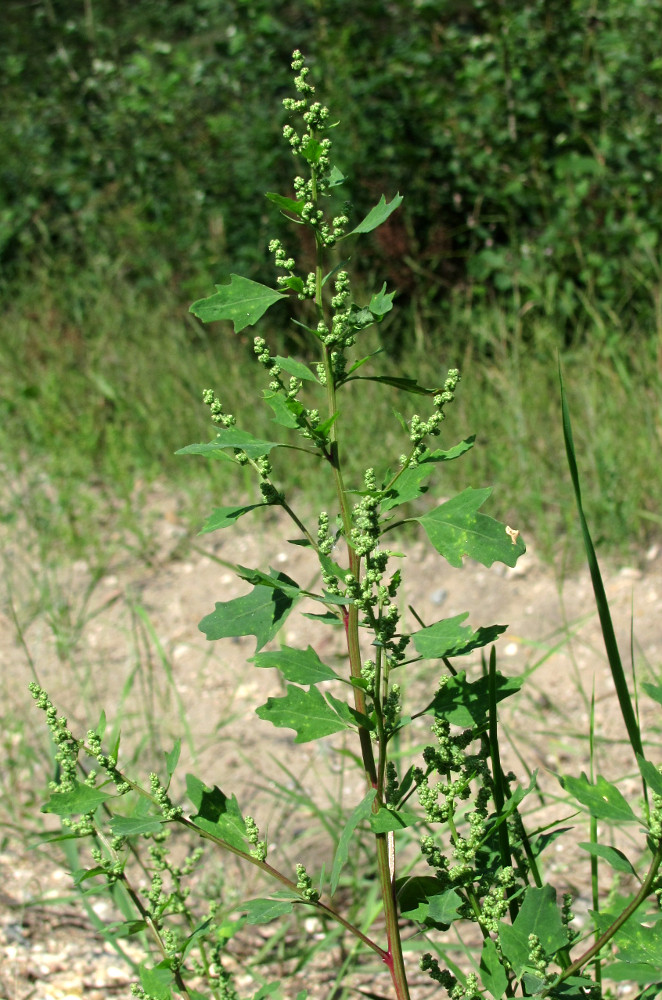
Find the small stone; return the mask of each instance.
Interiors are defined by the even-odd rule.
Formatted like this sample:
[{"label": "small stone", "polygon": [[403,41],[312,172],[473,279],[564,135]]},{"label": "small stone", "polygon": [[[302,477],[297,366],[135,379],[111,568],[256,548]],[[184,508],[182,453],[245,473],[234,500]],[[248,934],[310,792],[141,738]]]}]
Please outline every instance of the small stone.
[{"label": "small stone", "polygon": [[447,590],[443,588],[438,588],[431,593],[429,598],[432,603],[438,606],[442,605],[447,598],[448,594]]}]

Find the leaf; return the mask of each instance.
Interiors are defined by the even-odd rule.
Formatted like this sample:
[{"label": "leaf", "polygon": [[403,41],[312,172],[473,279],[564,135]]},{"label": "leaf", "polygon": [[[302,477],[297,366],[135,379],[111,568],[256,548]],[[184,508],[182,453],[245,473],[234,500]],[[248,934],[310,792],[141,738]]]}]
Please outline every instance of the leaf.
[{"label": "leaf", "polygon": [[218,454],[227,449],[242,451],[250,458],[258,458],[268,454],[273,449],[283,445],[279,442],[261,440],[246,432],[233,427],[220,430],[214,440],[207,443],[193,444],[178,450],[175,454],[179,455],[186,454],[195,454],[210,457],[222,457]]},{"label": "leaf", "polygon": [[274,667],[279,670],[286,679],[298,684],[311,685],[337,677],[337,673],[321,661],[314,649],[310,646],[305,650],[297,649],[285,646],[281,650],[258,653],[252,660],[258,668]]},{"label": "leaf", "polygon": [[636,871],[626,856],[621,850],[597,843],[582,842],[577,845],[593,856],[599,857],[607,861],[610,866],[615,870],[629,874],[636,875]]},{"label": "leaf", "polygon": [[304,424],[305,408],[298,399],[286,398],[282,392],[273,392],[266,390],[264,394],[265,403],[270,406],[274,413],[273,421],[282,426],[293,429],[298,428]]},{"label": "leaf", "polygon": [[[618,949],[617,956],[619,960],[634,963],[645,962],[656,966],[658,976],[662,966],[662,920],[658,920],[653,926],[647,926],[634,916],[620,928],[614,938],[614,942]],[[641,920],[648,920],[644,915]]]},{"label": "leaf", "polygon": [[660,704],[662,704],[662,685],[657,685],[647,682],[643,682],[642,687],[651,698]]},{"label": "leaf", "polygon": [[406,809],[398,810],[387,807],[383,807],[375,814],[371,815],[369,822],[372,831],[376,834],[381,833],[394,832],[413,825],[419,822],[419,817],[413,812]]},{"label": "leaf", "polygon": [[[431,709],[437,717],[445,718],[454,725],[465,727],[480,725],[487,719],[489,711],[489,679],[485,675],[473,682],[467,682],[465,671],[461,671],[455,676],[450,678],[438,692],[425,710],[425,714]],[[517,692],[523,682],[523,678],[507,677],[497,672],[496,679],[496,698],[498,702]]]},{"label": "leaf", "polygon": [[390,311],[393,309],[393,299],[396,292],[386,293],[386,282],[384,282],[381,290],[373,295],[368,306],[369,310],[379,321]]},{"label": "leaf", "polygon": [[514,968],[516,975],[520,976],[529,963],[529,934],[536,934],[545,952],[550,956],[554,956],[559,949],[567,945],[568,941],[566,930],[556,903],[556,891],[549,885],[540,888],[530,887],[526,892],[522,906],[513,925],[499,923],[499,940],[504,954]]},{"label": "leaf", "polygon": [[241,907],[241,912],[246,912],[246,922],[250,925],[255,925],[266,924],[291,912],[293,908],[293,901],[280,899],[276,900],[268,899],[253,899],[243,903]]},{"label": "leaf", "polygon": [[226,842],[231,846],[242,851],[246,849],[245,824],[235,796],[229,798],[216,786],[209,788],[199,779],[191,774],[186,774],[187,794],[197,813],[190,818],[200,829]]},{"label": "leaf", "polygon": [[275,360],[282,369],[290,375],[297,378],[302,381],[306,381],[319,382],[316,376],[307,365],[295,359],[287,357],[277,356]]},{"label": "leaf", "polygon": [[300,217],[305,203],[304,201],[299,201],[271,192],[266,192],[266,197],[273,203],[282,210],[290,212],[295,215]]},{"label": "leaf", "polygon": [[270,697],[265,704],[256,709],[257,717],[271,722],[274,726],[293,729],[297,733],[294,743],[310,742],[350,727],[327,702],[317,688],[313,687],[307,691],[289,684],[286,696],[281,698]]},{"label": "leaf", "polygon": [[288,296],[280,292],[246,278],[232,274],[229,284],[215,286],[217,290],[214,295],[194,302],[190,307],[190,311],[204,323],[222,320],[229,320],[233,322],[234,332],[238,333],[246,327],[254,325],[272,304]]},{"label": "leaf", "polygon": [[389,490],[381,505],[383,512],[417,498],[427,490],[420,484],[433,473],[438,462],[450,461],[460,456],[472,448],[475,440],[475,436],[471,436],[449,450],[438,450],[426,453],[415,467],[407,469],[401,473],[393,487]]},{"label": "leaf", "polygon": [[637,759],[642,777],[648,786],[658,795],[662,795],[662,775],[654,765],[637,753]]},{"label": "leaf", "polygon": [[480,648],[492,642],[501,634],[506,631],[507,626],[497,625],[482,627],[473,632],[469,626],[460,625],[469,615],[469,611],[451,618],[442,620],[415,633],[411,637],[418,653],[425,658],[430,659],[463,655],[475,649]]},{"label": "leaf", "polygon": [[650,995],[651,1000],[659,1000],[660,995],[658,991],[662,986],[662,982],[659,981],[660,973],[660,966],[643,963],[634,963],[629,962],[616,962],[602,968],[602,975],[606,978],[617,982],[628,981],[633,981],[641,985],[654,986],[654,991]]},{"label": "leaf", "polygon": [[[214,611],[200,621],[199,628],[210,641],[222,638],[249,635],[256,636],[256,653],[275,636],[291,612],[296,602],[295,598],[275,587],[260,585],[253,588],[249,594],[226,602],[216,602]],[[288,577],[284,577],[286,584],[292,584]],[[274,574],[274,580],[278,579],[282,574]]]},{"label": "leaf", "polygon": [[230,507],[219,507],[214,509],[207,519],[199,534],[204,534],[233,525],[242,516],[255,509],[270,506],[266,504],[260,503]]},{"label": "leaf", "polygon": [[61,816],[70,816],[76,814],[85,814],[93,812],[104,802],[113,797],[99,789],[74,781],[74,787],[71,791],[53,793],[40,811]]},{"label": "leaf", "polygon": [[164,752],[168,777],[171,778],[175,770],[180,757],[181,747],[181,739],[177,738],[171,752]]},{"label": "leaf", "polygon": [[431,876],[417,876],[404,878],[396,881],[396,891],[399,909],[403,917],[419,923],[437,927],[448,927],[457,917],[457,911],[462,901],[456,890],[444,890],[438,880]]},{"label": "leaf", "polygon": [[209,917],[200,924],[194,930],[185,940],[183,944],[182,957],[186,957],[191,950],[197,943],[200,938],[204,939],[207,931],[213,922],[213,918]]},{"label": "leaf", "polygon": [[112,819],[110,826],[114,836],[121,837],[131,837],[146,834],[154,834],[159,832],[163,826],[163,821],[159,817],[153,816],[144,816],[136,815],[126,817],[115,815]]},{"label": "leaf", "polygon": [[583,771],[580,778],[559,776],[560,785],[595,817],[606,821],[618,823],[637,822],[636,816],[618,788],[599,775],[595,784],[591,784]]},{"label": "leaf", "polygon": [[331,875],[330,894],[333,896],[337,888],[341,872],[347,860],[353,836],[357,826],[371,815],[372,807],[376,793],[376,789],[370,789],[366,796],[353,810],[344,827],[339,839],[334,858]]},{"label": "leaf", "polygon": [[368,214],[347,236],[367,233],[372,231],[382,224],[402,203],[403,197],[398,194],[388,204],[383,194],[378,204],[372,208]]},{"label": "leaf", "polygon": [[495,942],[489,937],[484,940],[481,956],[480,969],[482,983],[495,1000],[500,1000],[507,988],[508,980],[497,950]]},{"label": "leaf", "polygon": [[155,1000],[171,1000],[172,996],[170,986],[174,981],[174,974],[169,966],[164,962],[150,968],[145,965],[141,965],[139,971],[140,982],[145,992]]},{"label": "leaf", "polygon": [[514,545],[504,525],[490,517],[480,514],[478,510],[491,494],[491,489],[474,489],[469,487],[460,494],[437,508],[415,519],[422,524],[433,546],[452,566],[460,568],[465,555],[488,567],[496,561],[500,561],[511,567],[515,566],[517,560],[525,551],[524,541],[518,537]]},{"label": "leaf", "polygon": [[264,586],[279,590],[291,598],[297,598],[301,592],[299,585],[287,575],[283,573],[279,573],[271,568],[269,574],[257,569],[246,568],[238,564],[234,567],[238,577],[256,586]]}]

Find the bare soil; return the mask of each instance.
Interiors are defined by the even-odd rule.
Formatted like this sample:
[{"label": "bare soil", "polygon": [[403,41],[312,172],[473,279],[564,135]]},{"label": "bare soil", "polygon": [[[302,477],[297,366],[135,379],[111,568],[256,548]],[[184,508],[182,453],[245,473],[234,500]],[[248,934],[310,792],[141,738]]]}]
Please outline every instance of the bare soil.
[{"label": "bare soil", "polygon": [[[98,580],[85,560],[53,569],[34,565],[15,535],[4,535],[6,576],[0,617],[5,775],[0,779],[4,802],[0,809],[0,1000],[61,1000],[129,996],[130,968],[95,933],[88,918],[71,896],[67,865],[56,845],[37,846],[37,833],[51,822],[38,813],[47,776],[42,721],[26,690],[32,669],[75,731],[83,734],[105,709],[110,725],[121,715],[125,769],[137,778],[162,765],[161,751],[183,737],[181,775],[187,770],[237,796],[244,812],[251,812],[272,839],[273,862],[291,870],[303,859],[311,871],[331,862],[330,838],[309,817],[297,821],[284,790],[301,788],[322,805],[327,794],[341,794],[343,807],[350,810],[363,795],[361,776],[347,771],[344,739],[331,737],[323,744],[294,745],[292,731],[274,728],[254,716],[255,707],[282,690],[278,675],[249,664],[256,642],[251,636],[209,644],[196,625],[215,605],[249,590],[222,561],[263,568],[270,564],[305,585],[314,579],[314,566],[306,550],[281,541],[294,535],[279,519],[248,516],[235,529],[191,540],[173,502],[157,494],[150,509],[157,533],[157,557],[149,563],[118,559]],[[559,582],[553,570],[536,559],[534,543],[515,570],[469,564],[456,571],[420,542],[412,542],[405,558],[406,600],[427,624],[469,610],[471,626],[508,623],[510,628],[498,644],[499,666],[506,675],[531,672],[520,695],[503,704],[502,722],[512,741],[508,764],[527,785],[529,776],[518,755],[540,773],[541,786],[553,795],[558,788],[553,772],[578,775],[587,767],[590,700],[594,691],[599,770],[635,802],[638,786],[599,629],[586,570]],[[653,547],[636,565],[604,567],[606,585],[623,658],[629,665],[631,624],[638,681],[658,679],[662,636],[662,555]],[[549,849],[546,863],[561,891],[569,887],[577,897],[577,913],[588,907],[588,864],[575,842],[586,839],[586,823],[575,817],[568,832]],[[298,615],[287,621],[284,640],[293,647],[313,644],[320,657],[339,668],[343,656],[339,635]],[[296,976],[283,987],[287,997],[306,987],[312,997],[327,997],[336,956],[321,958],[317,973]],[[642,728],[652,742],[651,758],[659,759],[660,705],[641,699]],[[407,697],[420,700],[437,685],[429,667],[403,679]],[[373,972],[353,981],[358,988],[389,996],[388,984]],[[236,865],[231,861],[217,868],[218,883],[238,882]],[[247,997],[257,989],[237,952],[235,958]],[[242,888],[256,895],[265,891],[251,873],[241,873]],[[110,919],[106,902],[92,900],[98,918]],[[477,656],[467,661],[469,676],[478,676],[480,661]],[[420,998],[435,993],[431,983],[421,979]],[[289,775],[272,763],[276,757],[286,764]],[[306,928],[313,936],[321,931],[314,921]],[[552,815],[568,815],[552,803]]]}]

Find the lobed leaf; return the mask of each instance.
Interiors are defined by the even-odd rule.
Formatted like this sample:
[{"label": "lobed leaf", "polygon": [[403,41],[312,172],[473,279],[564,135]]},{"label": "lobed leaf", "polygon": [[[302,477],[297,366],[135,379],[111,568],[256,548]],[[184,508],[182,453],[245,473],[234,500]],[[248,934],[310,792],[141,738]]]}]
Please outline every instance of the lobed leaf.
[{"label": "lobed leaf", "polygon": [[176,455],[191,454],[203,455],[209,457],[225,457],[219,454],[228,449],[243,451],[250,458],[257,458],[267,455],[273,449],[283,445],[279,442],[261,440],[246,432],[232,427],[220,430],[214,440],[208,443],[192,444],[176,451]]},{"label": "lobed leaf", "polygon": [[[435,716],[443,717],[455,725],[466,727],[483,724],[488,717],[490,700],[488,676],[483,676],[473,682],[466,681],[466,672],[462,671],[455,676],[450,678],[437,693],[424,712],[432,710]],[[498,702],[517,692],[523,683],[523,677],[507,677],[497,672],[496,679],[496,698]]]},{"label": "lobed leaf", "polygon": [[[401,504],[415,499],[422,495],[428,489],[420,484],[433,473],[437,463],[452,460],[459,457],[473,447],[475,439],[475,434],[448,450],[438,450],[426,453],[415,467],[406,469],[401,473],[391,489],[389,489],[381,505],[384,512]],[[386,483],[391,478],[387,476]]]},{"label": "lobed leaf", "polygon": [[246,849],[246,827],[235,796],[228,797],[216,786],[209,788],[200,779],[189,773],[186,777],[187,794],[197,812],[190,819],[202,830],[226,842],[237,849],[242,851]]},{"label": "lobed leaf", "polygon": [[477,512],[491,494],[491,488],[475,489],[469,487],[460,494],[437,508],[415,519],[422,524],[433,546],[454,567],[461,568],[463,556],[467,556],[488,567],[499,560],[512,568],[525,550],[524,541],[518,536],[513,544],[512,536],[507,533],[504,525],[492,518]]},{"label": "lobed leaf", "polygon": [[190,307],[190,311],[204,323],[222,320],[232,321],[236,334],[248,326],[254,325],[271,306],[280,299],[287,298],[286,294],[232,273],[229,284],[215,286],[217,290],[214,295],[194,302]]},{"label": "lobed leaf", "polygon": [[310,646],[305,650],[297,649],[286,646],[279,650],[260,653],[251,659],[258,668],[273,667],[279,670],[286,679],[298,684],[311,685],[337,677],[337,673],[321,661],[314,649]]},{"label": "lobed leaf", "polygon": [[73,789],[63,792],[56,792],[52,794],[40,811],[50,813],[60,816],[82,815],[93,812],[104,802],[113,797],[97,788],[86,785],[75,781]]},{"label": "lobed leaf", "polygon": [[257,717],[271,722],[274,726],[292,729],[296,732],[295,743],[309,742],[349,728],[349,724],[339,717],[337,712],[324,698],[315,686],[306,691],[293,685],[288,685],[286,697],[277,698],[270,697],[265,704],[256,709]]},{"label": "lobed leaf", "polygon": [[596,818],[615,823],[637,822],[637,817],[617,787],[598,774],[597,781],[593,785],[582,771],[581,778],[559,776],[559,782],[563,788]]},{"label": "lobed leaf", "polygon": [[346,236],[369,233],[380,226],[402,203],[403,197],[398,194],[388,204],[384,195],[382,195],[378,204],[372,208],[366,217],[349,233]]},{"label": "lobed leaf", "polygon": [[[211,641],[222,638],[249,635],[256,636],[256,653],[276,635],[293,609],[297,599],[298,587],[283,574],[271,572],[273,585],[256,585],[249,594],[226,602],[216,602],[214,611],[203,618],[198,627]],[[278,584],[282,580],[285,589],[280,589]]]},{"label": "lobed leaf", "polygon": [[487,627],[481,627],[475,631],[461,624],[469,615],[469,611],[451,618],[442,620],[411,635],[415,647],[421,656],[430,659],[463,655],[477,648],[481,648],[492,642],[508,628],[504,625],[495,625]]}]

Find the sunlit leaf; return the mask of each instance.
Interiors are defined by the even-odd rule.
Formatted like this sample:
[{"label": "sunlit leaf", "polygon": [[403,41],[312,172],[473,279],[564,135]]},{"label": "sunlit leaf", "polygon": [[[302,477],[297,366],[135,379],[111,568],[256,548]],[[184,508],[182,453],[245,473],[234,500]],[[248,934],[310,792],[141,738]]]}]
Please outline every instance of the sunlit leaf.
[{"label": "sunlit leaf", "polygon": [[297,684],[311,685],[337,677],[337,673],[321,661],[314,649],[310,646],[305,650],[297,649],[286,646],[279,650],[259,653],[252,659],[256,666],[261,668],[274,667],[278,669],[286,679]]},{"label": "sunlit leaf", "polygon": [[256,709],[257,717],[271,722],[274,726],[292,729],[296,732],[295,743],[309,742],[346,729],[348,725],[328,703],[316,687],[312,687],[308,691],[288,684],[286,697],[269,698],[265,704]]},{"label": "sunlit leaf", "polygon": [[[488,677],[483,676],[472,682],[467,681],[466,672],[462,671],[449,679],[426,708],[426,712],[432,710],[436,716],[444,718],[455,725],[466,727],[482,724],[488,718],[489,706],[489,688]],[[517,692],[523,683],[523,677],[507,677],[497,672],[496,679],[496,698],[498,702]]]},{"label": "sunlit leaf", "polygon": [[61,816],[69,816],[77,814],[84,814],[93,812],[104,802],[113,797],[99,789],[74,781],[74,787],[68,791],[54,793],[42,808],[42,812],[55,814]]},{"label": "sunlit leaf", "polygon": [[487,627],[481,627],[475,631],[461,623],[469,617],[469,611],[451,618],[442,620],[412,634],[412,640],[417,651],[421,656],[430,659],[463,655],[475,649],[480,648],[492,642],[508,628],[504,625],[495,625]]},{"label": "sunlit leaf", "polygon": [[251,504],[229,507],[223,507],[215,508],[209,516],[199,534],[204,534],[230,526],[235,524],[238,519],[253,510],[262,507],[267,507],[267,504]]},{"label": "sunlit leaf", "polygon": [[368,214],[347,236],[367,233],[372,231],[382,224],[402,203],[403,197],[398,194],[388,204],[383,194],[378,204],[370,210]]},{"label": "sunlit leaf", "polygon": [[[256,639],[256,653],[275,636],[291,612],[297,599],[293,594],[292,587],[293,582],[283,574],[272,572],[273,586],[258,585],[253,588],[249,594],[226,602],[216,602],[215,610],[200,621],[199,627],[209,640],[247,635],[253,635]],[[278,587],[278,581],[282,577],[288,593]]]},{"label": "sunlit leaf", "polygon": [[193,454],[202,455],[208,457],[222,457],[218,454],[228,449],[243,451],[249,458],[258,458],[268,454],[272,449],[282,446],[280,442],[261,440],[246,432],[233,427],[221,429],[215,439],[209,443],[192,444],[178,450],[176,455]]},{"label": "sunlit leaf", "polygon": [[622,851],[618,849],[598,843],[582,842],[576,846],[583,849],[593,856],[601,858],[607,861],[610,866],[615,870],[629,874],[636,875],[635,869]]},{"label": "sunlit leaf", "polygon": [[499,560],[512,568],[525,550],[524,541],[518,536],[513,544],[513,537],[507,532],[505,526],[492,518],[478,512],[491,493],[491,489],[474,489],[469,487],[460,494],[440,506],[416,519],[422,524],[433,546],[454,567],[461,567],[463,557],[467,556],[488,567]]},{"label": "sunlit leaf", "polygon": [[341,872],[347,860],[350,848],[354,841],[354,833],[358,825],[370,816],[376,793],[376,789],[370,789],[362,801],[354,808],[345,825],[339,839],[334,858],[331,875],[330,894],[334,894],[337,888]]},{"label": "sunlit leaf", "polygon": [[202,781],[191,774],[186,774],[187,794],[197,812],[190,818],[199,828],[219,838],[239,850],[246,850],[245,825],[235,796],[228,797],[216,786],[209,788]]},{"label": "sunlit leaf", "polygon": [[268,923],[291,912],[293,908],[293,901],[284,899],[255,899],[244,902],[241,906],[240,911],[246,914],[246,923],[250,925],[259,925]]},{"label": "sunlit leaf", "polygon": [[637,822],[637,817],[617,787],[598,774],[597,781],[593,785],[583,771],[580,778],[564,776],[559,777],[560,785],[596,818],[617,823]]},{"label": "sunlit leaf", "polygon": [[214,295],[194,302],[190,307],[190,311],[204,323],[222,320],[228,320],[233,322],[235,334],[249,326],[254,325],[268,309],[272,305],[279,300],[287,297],[284,293],[232,273],[229,284],[215,286],[217,290]]},{"label": "sunlit leaf", "polygon": [[[471,436],[449,450],[437,450],[424,454],[415,467],[404,470],[382,501],[382,510],[386,511],[404,503],[420,497],[428,488],[421,485],[435,470],[437,463],[449,461],[459,457],[473,447],[475,436]],[[393,477],[386,477],[385,483]]]}]

